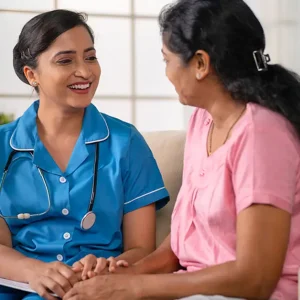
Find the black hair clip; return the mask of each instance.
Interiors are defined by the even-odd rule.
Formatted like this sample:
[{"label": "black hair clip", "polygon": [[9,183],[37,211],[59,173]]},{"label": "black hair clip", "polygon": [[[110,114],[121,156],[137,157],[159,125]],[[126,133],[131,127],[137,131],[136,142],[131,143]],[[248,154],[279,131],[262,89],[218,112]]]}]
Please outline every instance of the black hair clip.
[{"label": "black hair clip", "polygon": [[253,55],[256,66],[258,71],[267,71],[268,69],[268,62],[272,61],[269,55],[270,54],[264,54],[262,50],[256,50],[258,51],[253,51]]},{"label": "black hair clip", "polygon": [[28,60],[32,58],[32,56],[28,47],[26,51],[22,51],[21,54],[21,59],[26,60]]}]

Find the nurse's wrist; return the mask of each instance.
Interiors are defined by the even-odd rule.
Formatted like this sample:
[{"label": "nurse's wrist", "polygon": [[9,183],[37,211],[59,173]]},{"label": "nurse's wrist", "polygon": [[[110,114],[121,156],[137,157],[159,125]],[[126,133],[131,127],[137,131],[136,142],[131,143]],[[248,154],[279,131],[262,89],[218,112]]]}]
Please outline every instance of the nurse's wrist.
[{"label": "nurse's wrist", "polygon": [[43,262],[38,260],[26,257],[22,260],[22,268],[24,275],[26,281],[28,282],[29,278],[31,278],[32,275],[35,275],[40,272],[40,270],[44,268],[46,263]]}]

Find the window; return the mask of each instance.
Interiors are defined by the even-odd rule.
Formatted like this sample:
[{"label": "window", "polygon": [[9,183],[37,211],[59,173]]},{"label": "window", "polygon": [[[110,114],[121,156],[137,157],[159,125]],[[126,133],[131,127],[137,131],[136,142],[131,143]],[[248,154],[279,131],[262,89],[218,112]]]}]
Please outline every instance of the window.
[{"label": "window", "polygon": [[[12,0],[0,2],[0,34],[2,38],[1,53],[1,60],[0,77],[3,84],[0,85],[0,110],[9,113],[14,113],[16,117],[20,116],[33,100],[37,98],[31,87],[25,85],[15,75],[12,64],[12,51],[22,27],[27,21],[38,13],[58,8],[69,9],[88,13],[89,17],[88,21],[95,33],[97,51],[102,70],[102,77],[93,103],[103,112],[109,114],[136,125],[141,131],[180,129],[184,129],[193,109],[180,104],[174,89],[165,76],[164,67],[160,50],[161,46],[157,17],[161,8],[172,0],[112,0],[108,1],[90,0]],[[300,26],[297,18],[299,10],[298,0],[245,0],[255,12],[265,28],[267,43],[266,53],[270,54],[273,63],[281,63],[285,66],[300,72],[300,59],[297,53],[300,48],[300,41],[299,37]]]}]

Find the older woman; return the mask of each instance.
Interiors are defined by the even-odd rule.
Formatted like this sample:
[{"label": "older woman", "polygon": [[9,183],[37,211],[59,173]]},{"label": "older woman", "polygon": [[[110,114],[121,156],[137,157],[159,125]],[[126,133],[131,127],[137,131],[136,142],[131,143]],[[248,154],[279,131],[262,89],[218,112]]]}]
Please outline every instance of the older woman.
[{"label": "older woman", "polygon": [[[113,275],[99,276],[78,284],[65,296],[64,300],[91,299],[175,299],[195,295],[192,299],[227,299],[231,298],[248,299],[297,300],[297,271],[300,261],[300,92],[299,77],[281,66],[270,64],[270,57],[264,53],[265,45],[264,32],[260,23],[243,0],[180,0],[162,10],[160,18],[163,46],[162,51],[166,64],[166,74],[178,93],[181,103],[196,107],[188,128],[184,160],[183,182],[172,216],[171,234],[157,251],[126,270],[120,269],[119,273],[126,272],[134,275]],[[152,275],[156,273],[170,273],[176,274]]]}]

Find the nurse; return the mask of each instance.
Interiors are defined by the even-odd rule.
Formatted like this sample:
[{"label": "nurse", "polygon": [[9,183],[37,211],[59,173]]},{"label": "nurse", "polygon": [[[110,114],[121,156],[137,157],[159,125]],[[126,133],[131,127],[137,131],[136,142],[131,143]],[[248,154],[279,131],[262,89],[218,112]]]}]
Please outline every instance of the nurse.
[{"label": "nurse", "polygon": [[112,263],[124,260],[133,263],[155,250],[155,209],[159,209],[167,203],[168,195],[153,155],[141,135],[134,126],[99,112],[91,103],[99,82],[101,71],[97,58],[92,31],[86,23],[83,15],[65,10],[57,10],[38,15],[30,20],[23,28],[13,52],[13,61],[16,74],[23,82],[34,87],[39,95],[39,100],[33,103],[21,118],[10,124],[0,127],[0,169],[3,173],[0,189],[0,277],[28,283],[40,296],[4,288],[0,289],[0,300],[19,299],[55,299],[50,292],[62,297],[78,281],[86,278],[89,274],[76,273],[71,266],[75,263],[84,266],[90,257],[102,258],[98,271],[107,271],[108,257]]}]

